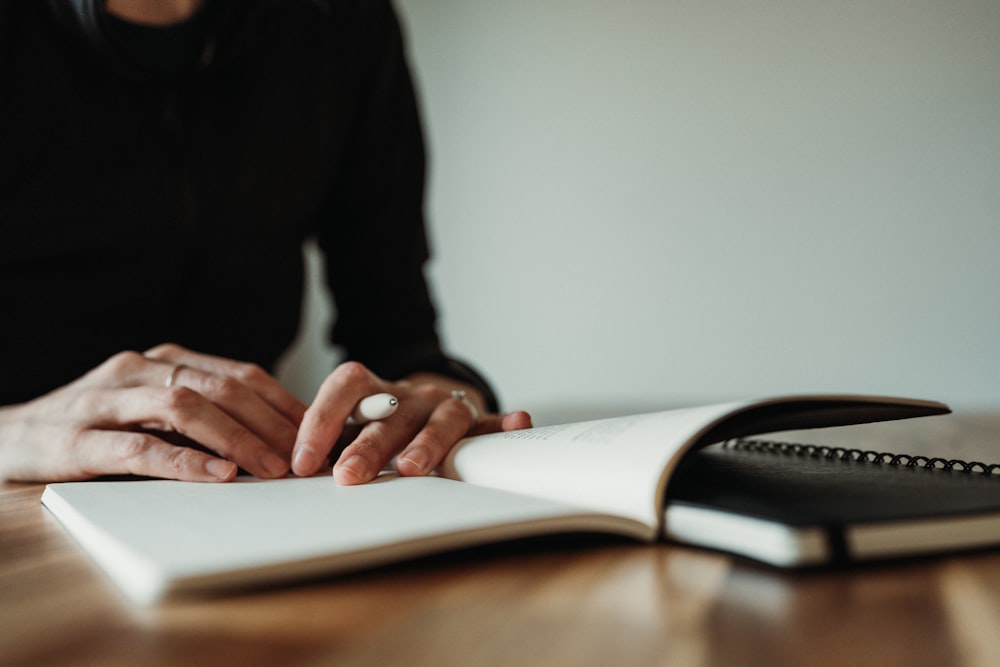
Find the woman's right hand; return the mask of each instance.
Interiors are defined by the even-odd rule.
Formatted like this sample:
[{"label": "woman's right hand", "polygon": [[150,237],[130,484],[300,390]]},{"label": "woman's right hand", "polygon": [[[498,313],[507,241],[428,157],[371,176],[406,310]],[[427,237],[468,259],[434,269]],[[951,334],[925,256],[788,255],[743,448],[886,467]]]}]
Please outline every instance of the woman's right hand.
[{"label": "woman's right hand", "polygon": [[[107,474],[127,474],[194,481],[230,481],[237,473],[237,466],[261,478],[286,476],[297,431],[306,407],[270,375],[255,365],[198,353],[167,343],[143,353],[120,352],[76,381],[29,402],[0,408],[0,479],[31,481],[62,481],[87,479]],[[177,444],[178,439],[195,444],[198,448]]]}]

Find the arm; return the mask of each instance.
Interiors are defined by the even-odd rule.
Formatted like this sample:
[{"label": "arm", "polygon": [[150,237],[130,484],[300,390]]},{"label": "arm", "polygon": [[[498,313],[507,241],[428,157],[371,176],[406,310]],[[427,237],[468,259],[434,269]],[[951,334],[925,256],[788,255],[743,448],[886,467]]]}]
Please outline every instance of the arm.
[{"label": "arm", "polygon": [[[350,158],[330,203],[318,238],[327,258],[328,281],[337,306],[338,319],[333,331],[333,342],[344,347],[349,360],[326,380],[304,418],[292,459],[292,471],[302,475],[313,474],[323,466],[343,430],[344,420],[354,404],[367,394],[388,391],[400,398],[400,410],[386,421],[370,424],[343,450],[333,472],[341,483],[362,483],[372,478],[397,453],[400,474],[429,473],[458,440],[471,431],[480,432],[531,425],[526,413],[501,416],[490,386],[474,370],[444,355],[436,330],[436,315],[422,268],[429,255],[423,216],[425,156],[417,106],[398,24],[388,3],[368,3],[361,19],[357,46],[363,74],[357,82],[359,105],[352,124]],[[451,394],[456,390],[464,391],[477,408],[478,416]]]}]

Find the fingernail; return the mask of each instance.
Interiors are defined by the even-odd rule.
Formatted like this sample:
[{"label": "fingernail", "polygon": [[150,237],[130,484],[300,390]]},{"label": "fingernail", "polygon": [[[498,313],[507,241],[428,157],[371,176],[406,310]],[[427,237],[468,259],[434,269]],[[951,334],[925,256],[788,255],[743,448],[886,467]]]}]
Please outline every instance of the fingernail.
[{"label": "fingernail", "polygon": [[410,467],[414,469],[413,472],[421,474],[425,472],[428,462],[428,456],[425,450],[421,449],[417,449],[411,452],[407,452],[404,456],[400,456],[397,465],[404,462]]},{"label": "fingernail", "polygon": [[267,474],[276,477],[284,475],[288,472],[288,466],[286,462],[275,454],[269,451],[265,451],[259,458],[259,464],[263,467]]},{"label": "fingernail", "polygon": [[220,480],[230,479],[235,474],[235,464],[221,459],[211,458],[206,462],[204,467],[206,472],[210,475]]},{"label": "fingernail", "polygon": [[313,473],[316,467],[315,459],[313,449],[307,444],[300,443],[296,445],[292,465],[297,474],[301,474],[308,475]]},{"label": "fingernail", "polygon": [[351,456],[346,460],[335,467],[334,472],[335,479],[338,483],[351,484],[362,483],[368,480],[368,465],[366,459],[356,454]]}]

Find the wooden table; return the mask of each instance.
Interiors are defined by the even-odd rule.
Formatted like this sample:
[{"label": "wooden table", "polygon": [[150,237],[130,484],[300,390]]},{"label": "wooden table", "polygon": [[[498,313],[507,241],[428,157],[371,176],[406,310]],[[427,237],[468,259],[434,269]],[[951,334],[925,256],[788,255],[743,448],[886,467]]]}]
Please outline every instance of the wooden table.
[{"label": "wooden table", "polygon": [[[670,545],[642,546],[615,539],[577,537],[497,546],[420,560],[351,576],[244,594],[172,602],[150,609],[135,608],[122,597],[39,504],[42,485],[8,484],[0,486],[0,665],[548,665],[1000,665],[1000,551],[898,562],[842,571],[786,573],[719,554]],[[959,415],[865,427],[883,449],[920,453],[943,453],[1000,461],[1000,415]]]}]

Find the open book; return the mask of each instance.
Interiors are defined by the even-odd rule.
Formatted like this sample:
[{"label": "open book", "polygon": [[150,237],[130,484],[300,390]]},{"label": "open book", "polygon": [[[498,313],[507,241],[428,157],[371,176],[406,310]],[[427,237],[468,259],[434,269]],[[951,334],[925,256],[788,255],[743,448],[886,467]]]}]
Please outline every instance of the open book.
[{"label": "open book", "polygon": [[[742,507],[746,499],[726,495],[729,482],[711,487],[714,459],[700,462],[697,457],[726,455],[713,444],[738,436],[943,414],[949,408],[936,402],[865,396],[798,396],[675,410],[467,438],[452,450],[437,476],[405,479],[391,473],[363,486],[340,487],[328,476],[263,481],[244,477],[226,485],[150,480],[48,484],[41,501],[132,599],[147,604],[168,594],[251,585],[340,573],[447,550],[542,534],[600,532],[646,541],[668,539],[722,549],[780,565],[818,564],[842,557],[858,558],[980,546],[1000,542],[1000,481],[983,476],[990,484],[949,510],[948,493],[941,492],[931,525],[927,523],[926,502],[907,512],[906,502],[894,501],[895,515],[879,518],[878,512],[854,513],[839,522],[835,505],[815,521]],[[891,529],[922,521],[935,536],[885,538],[896,548],[845,553],[842,524],[854,522],[869,525],[874,521]],[[792,477],[808,490],[808,476],[797,476],[794,466],[770,475]],[[755,496],[754,481],[742,480],[741,494]],[[762,499],[776,496],[761,487]],[[835,493],[850,493],[850,484]]]}]

